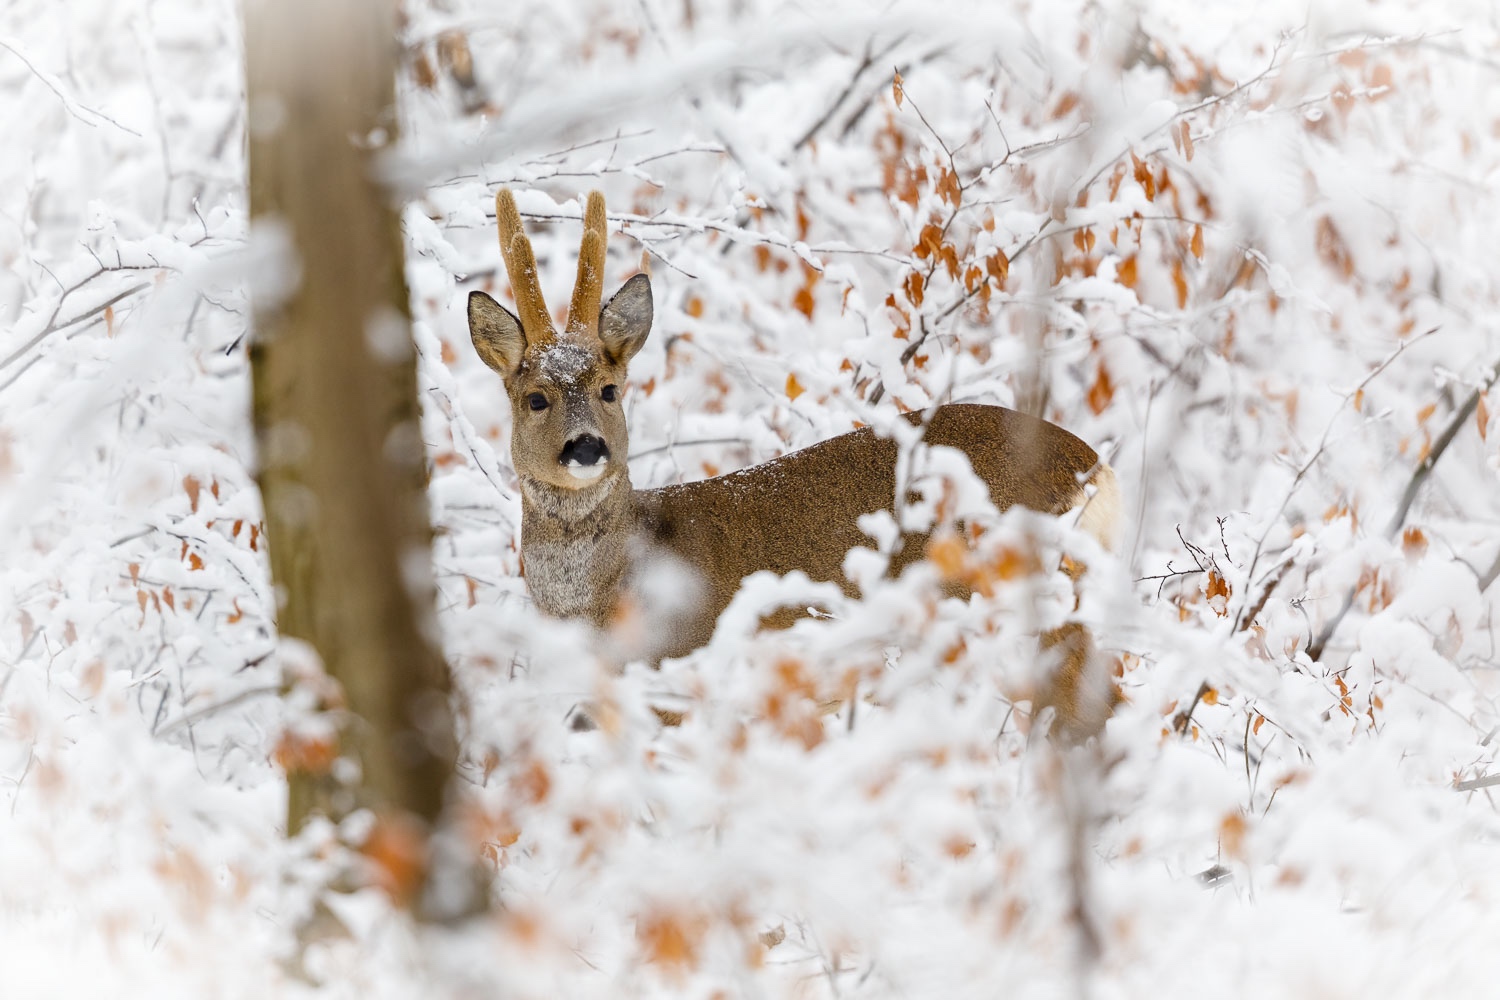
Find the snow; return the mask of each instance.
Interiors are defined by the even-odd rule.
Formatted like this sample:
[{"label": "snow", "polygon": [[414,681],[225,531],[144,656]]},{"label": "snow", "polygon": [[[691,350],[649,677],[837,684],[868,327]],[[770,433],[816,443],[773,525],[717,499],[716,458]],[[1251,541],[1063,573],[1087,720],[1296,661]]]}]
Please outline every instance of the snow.
[{"label": "snow", "polygon": [[[0,993],[9,996],[1202,996],[1480,996],[1495,979],[1500,827],[1487,779],[1496,768],[1495,595],[1485,579],[1500,550],[1491,400],[1463,422],[1398,531],[1386,531],[1413,473],[1500,355],[1493,235],[1500,217],[1496,23],[1488,0],[1035,2],[798,6],[781,0],[406,2],[400,145],[379,167],[401,185],[442,633],[458,691],[465,850],[493,874],[492,912],[461,927],[416,927],[373,889],[347,893],[364,816],[285,837],[280,745],[324,731],[316,652],[277,641],[249,417],[247,276],[276,296],[295,288],[298,264],[284,226],[247,223],[243,129],[277,127],[278,108],[244,109],[239,9],[228,0],[15,0],[0,16],[0,477]],[[902,435],[899,409],[947,399],[1034,406],[1099,449],[1119,475],[1126,530],[1112,557],[1060,520],[990,513],[956,453],[904,453],[902,479],[929,486],[900,516],[924,523],[942,498],[986,528],[971,559],[1033,554],[1040,567],[967,604],[942,597],[933,565],[884,579],[895,519],[867,518],[871,546],[846,557],[860,600],[797,576],[751,578],[703,651],[653,669],[615,654],[650,621],[623,622],[615,645],[531,609],[518,561],[519,493],[508,455],[509,401],[468,343],[463,304],[470,289],[506,296],[492,213],[497,186],[516,189],[548,302],[569,300],[582,191],[605,191],[612,227],[604,292],[649,269],[657,319],[624,393],[638,488],[727,474],[865,424]],[[1038,627],[1084,619],[1119,665],[1123,701],[1097,747],[1062,751],[1030,728]],[[463,91],[439,55],[449,31],[468,41],[480,93]],[[782,633],[760,630],[761,613],[786,604],[825,610]],[[400,359],[389,315],[367,318],[372,352]],[[943,230],[959,272],[920,250],[929,223]],[[1355,599],[1320,659],[1308,650],[1353,589]],[[1086,556],[1078,597],[1056,566],[1062,550]],[[412,427],[388,439],[393,458],[413,454]],[[999,250],[1008,276],[985,279]]]}]

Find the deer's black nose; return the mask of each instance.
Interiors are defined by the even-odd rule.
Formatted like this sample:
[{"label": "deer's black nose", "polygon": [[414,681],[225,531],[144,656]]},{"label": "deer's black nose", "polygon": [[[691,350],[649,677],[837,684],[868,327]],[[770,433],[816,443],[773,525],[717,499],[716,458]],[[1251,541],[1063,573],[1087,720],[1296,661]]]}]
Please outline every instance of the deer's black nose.
[{"label": "deer's black nose", "polygon": [[566,443],[559,457],[559,462],[564,465],[592,466],[608,459],[609,449],[603,440],[595,435],[585,434],[571,440]]}]

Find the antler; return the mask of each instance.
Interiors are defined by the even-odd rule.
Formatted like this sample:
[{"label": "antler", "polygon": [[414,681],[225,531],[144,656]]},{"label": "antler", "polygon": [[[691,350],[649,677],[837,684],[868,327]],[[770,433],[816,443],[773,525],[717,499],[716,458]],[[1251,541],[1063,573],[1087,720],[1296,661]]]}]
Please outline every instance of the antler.
[{"label": "antler", "polygon": [[522,221],[513,196],[509,189],[501,189],[496,196],[496,211],[501,252],[511,283],[523,330],[529,343],[535,345],[552,339],[556,334],[539,285],[536,262],[532,248],[523,228]]},{"label": "antler", "polygon": [[588,196],[584,219],[584,228],[578,260],[577,278],[570,306],[567,327],[567,332],[597,337],[608,232],[604,197],[599,191],[591,191]]}]

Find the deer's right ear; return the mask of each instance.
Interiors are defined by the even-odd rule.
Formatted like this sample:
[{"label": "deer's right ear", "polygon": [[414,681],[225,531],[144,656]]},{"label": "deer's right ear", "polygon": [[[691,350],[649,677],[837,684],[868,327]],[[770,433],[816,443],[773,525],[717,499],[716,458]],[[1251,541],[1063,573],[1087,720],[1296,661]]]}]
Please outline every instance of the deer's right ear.
[{"label": "deer's right ear", "polygon": [[507,379],[518,370],[525,348],[525,337],[518,319],[508,310],[483,291],[472,291],[468,300],[468,321],[472,342],[479,357],[491,368]]}]

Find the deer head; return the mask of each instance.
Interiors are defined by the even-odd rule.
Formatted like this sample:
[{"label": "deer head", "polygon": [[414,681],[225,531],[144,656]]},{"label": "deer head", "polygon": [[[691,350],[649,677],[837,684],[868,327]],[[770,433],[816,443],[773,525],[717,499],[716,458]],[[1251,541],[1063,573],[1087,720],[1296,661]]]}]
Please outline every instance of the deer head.
[{"label": "deer head", "polygon": [[467,318],[476,353],[502,377],[513,411],[512,458],[518,476],[566,490],[581,490],[603,485],[626,471],[628,436],[622,401],[627,365],[648,337],[654,310],[648,276],[636,274],[600,308],[608,229],[603,196],[597,190],[588,195],[576,282],[564,331],[556,332],[539,286],[535,258],[511,192],[502,188],[495,199],[500,246],[515,297],[519,318],[482,291],[470,293]]}]

